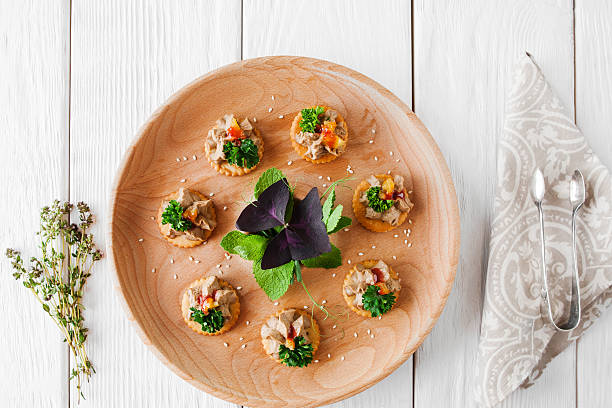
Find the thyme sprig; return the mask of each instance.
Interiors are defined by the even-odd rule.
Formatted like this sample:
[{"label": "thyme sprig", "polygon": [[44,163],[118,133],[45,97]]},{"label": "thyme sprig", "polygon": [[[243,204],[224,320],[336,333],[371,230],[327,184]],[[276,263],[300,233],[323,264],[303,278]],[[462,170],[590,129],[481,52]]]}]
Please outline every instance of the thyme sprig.
[{"label": "thyme sprig", "polygon": [[88,381],[95,370],[86,353],[85,344],[88,329],[84,325],[82,298],[87,279],[90,275],[94,263],[102,258],[102,253],[96,248],[92,234],[87,232],[94,221],[90,208],[83,201],[77,204],[79,223],[69,223],[69,216],[73,208],[72,204],[55,200],[51,206],[42,207],[40,214],[40,230],[37,234],[41,240],[39,257],[31,257],[29,268],[25,267],[20,251],[7,248],[6,255],[10,260],[14,270],[13,277],[29,289],[58,327],[64,336],[64,341],[68,344],[74,360],[74,366],[71,371],[70,379],[76,379],[79,398],[84,397],[81,388],[84,380]]}]

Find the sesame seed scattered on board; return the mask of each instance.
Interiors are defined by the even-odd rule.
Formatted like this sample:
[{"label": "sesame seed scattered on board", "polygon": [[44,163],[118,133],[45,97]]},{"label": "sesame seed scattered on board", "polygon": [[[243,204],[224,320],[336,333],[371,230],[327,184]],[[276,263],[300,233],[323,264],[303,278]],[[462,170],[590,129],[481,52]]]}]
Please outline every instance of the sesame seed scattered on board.
[{"label": "sesame seed scattered on board", "polygon": [[290,160],[287,162],[287,165],[290,165],[288,166],[292,165],[293,162]]},{"label": "sesame seed scattered on board", "polygon": [[322,304],[326,304],[328,302],[326,300],[322,300]]},{"label": "sesame seed scattered on board", "polygon": [[334,329],[338,326],[334,324],[332,327],[332,329]]},{"label": "sesame seed scattered on board", "polygon": [[187,159],[186,155],[185,157],[184,155],[182,159],[184,160],[182,161],[184,161],[188,160]]},{"label": "sesame seed scattered on board", "polygon": [[378,161],[378,157],[376,156],[374,156],[374,160],[377,161]]},{"label": "sesame seed scattered on board", "polygon": [[397,260],[397,256],[394,255],[391,257],[395,260]]},{"label": "sesame seed scattered on board", "polygon": [[195,155],[193,155],[192,158],[193,160],[197,160],[197,156]]},{"label": "sesame seed scattered on board", "polygon": [[243,288],[240,286],[239,286],[235,289],[240,290]]},{"label": "sesame seed scattered on board", "polygon": [[201,263],[200,262],[200,260],[195,260],[194,262],[197,264]]},{"label": "sesame seed scattered on board", "polygon": [[256,124],[257,120],[256,117],[253,117],[253,122],[255,122]]},{"label": "sesame seed scattered on board", "polygon": [[239,340],[242,341],[244,340],[244,337],[240,337]]},{"label": "sesame seed scattered on board", "polygon": [[329,181],[331,181],[331,180],[330,176],[328,176],[325,178]]},{"label": "sesame seed scattered on board", "polygon": [[391,170],[388,170],[387,173],[389,176],[391,174]]},{"label": "sesame seed scattered on board", "polygon": [[320,175],[319,174],[318,179],[322,179],[323,177],[324,176]]},{"label": "sesame seed scattered on board", "polygon": [[393,156],[394,152],[393,154],[393,151],[389,151],[389,155],[392,156]]},{"label": "sesame seed scattered on board", "polygon": [[189,260],[192,261],[194,260],[193,256],[189,256]]},{"label": "sesame seed scattered on board", "polygon": [[214,196],[215,193],[214,192],[210,192],[209,194],[211,197]]},{"label": "sesame seed scattered on board", "polygon": [[225,347],[228,347],[230,345],[226,342],[223,343]]},{"label": "sesame seed scattered on board", "polygon": [[323,183],[322,187],[325,187],[323,188],[327,187],[327,184],[326,183]]},{"label": "sesame seed scattered on board", "polygon": [[268,110],[268,112],[272,112],[273,108],[271,107],[269,107]]},{"label": "sesame seed scattered on board", "polygon": [[304,305],[304,309],[308,309],[308,306],[306,305]]},{"label": "sesame seed scattered on board", "polygon": [[344,228],[344,232],[348,232],[351,230],[348,228]]},{"label": "sesame seed scattered on board", "polygon": [[394,234],[394,238],[398,238],[400,236],[398,234]]},{"label": "sesame seed scattered on board", "polygon": [[351,264],[352,262],[349,258],[347,261],[347,264]]},{"label": "sesame seed scattered on board", "polygon": [[275,96],[273,94],[271,97],[272,100],[275,100]]},{"label": "sesame seed scattered on board", "polygon": [[357,338],[358,336],[357,332],[354,332],[354,337]]},{"label": "sesame seed scattered on board", "polygon": [[184,183],[185,181],[186,183],[186,179],[181,179],[180,182]]},{"label": "sesame seed scattered on board", "polygon": [[138,240],[139,242],[143,242],[145,240],[143,238],[139,238]]},{"label": "sesame seed scattered on board", "polygon": [[412,247],[412,243],[410,243],[409,242],[408,247]]},{"label": "sesame seed scattered on board", "polygon": [[365,254],[363,252],[359,252],[358,254],[359,256],[363,256]]},{"label": "sesame seed scattered on board", "polygon": [[274,302],[274,306],[278,306],[279,304],[278,300],[277,302]]},{"label": "sesame seed scattered on board", "polygon": [[374,140],[369,140],[369,143],[372,144],[374,143]]},{"label": "sesame seed scattered on board", "polygon": [[404,240],[404,244],[407,244],[409,242],[406,240]]},{"label": "sesame seed scattered on board", "polygon": [[367,334],[371,334],[371,329],[368,329],[367,332]]},{"label": "sesame seed scattered on board", "polygon": [[327,355],[328,358],[331,358],[331,354],[329,352]]},{"label": "sesame seed scattered on board", "polygon": [[414,191],[410,190],[409,189],[408,194],[412,194],[412,192]]},{"label": "sesame seed scattered on board", "polygon": [[155,220],[155,217],[153,216],[150,217],[151,220]]},{"label": "sesame seed scattered on board", "polygon": [[317,359],[313,361],[315,362],[313,363],[317,363],[320,361]]},{"label": "sesame seed scattered on board", "polygon": [[247,326],[250,324],[250,321],[247,320],[245,323]]},{"label": "sesame seed scattered on board", "polygon": [[279,119],[283,119],[284,118],[284,114],[283,116],[282,114],[278,116]]},{"label": "sesame seed scattered on board", "polygon": [[379,315],[378,318],[380,321],[382,319],[382,315]]},{"label": "sesame seed scattered on board", "polygon": [[223,206],[223,211],[225,211],[229,208],[227,206]]},{"label": "sesame seed scattered on board", "polygon": [[373,339],[375,337],[374,334],[372,334],[369,336]]},{"label": "sesame seed scattered on board", "polygon": [[371,249],[376,249],[376,246],[374,245],[370,246],[373,248]]},{"label": "sesame seed scattered on board", "polygon": [[411,219],[408,220],[409,224],[412,224],[413,223]]},{"label": "sesame seed scattered on board", "polygon": [[336,277],[336,273],[332,273],[332,277]]},{"label": "sesame seed scattered on board", "polygon": [[243,349],[246,348],[246,344],[244,344],[240,347]]},{"label": "sesame seed scattered on board", "polygon": [[396,162],[400,162],[400,161],[399,157],[397,160],[396,158]]},{"label": "sesame seed scattered on board", "polygon": [[174,263],[174,259],[172,258],[170,258],[170,263],[173,264]]},{"label": "sesame seed scattered on board", "polygon": [[156,272],[156,268],[152,268],[151,272],[154,273]]},{"label": "sesame seed scattered on board", "polygon": [[175,273],[173,277],[175,280],[178,279],[178,275],[176,274]]},{"label": "sesame seed scattered on board", "polygon": [[221,268],[221,264],[217,264],[216,267],[217,268]]},{"label": "sesame seed scattered on board", "polygon": [[372,134],[375,134],[376,133],[376,129],[374,128],[371,130]]},{"label": "sesame seed scattered on board", "polygon": [[176,160],[178,162],[180,162],[180,158],[177,157]]}]

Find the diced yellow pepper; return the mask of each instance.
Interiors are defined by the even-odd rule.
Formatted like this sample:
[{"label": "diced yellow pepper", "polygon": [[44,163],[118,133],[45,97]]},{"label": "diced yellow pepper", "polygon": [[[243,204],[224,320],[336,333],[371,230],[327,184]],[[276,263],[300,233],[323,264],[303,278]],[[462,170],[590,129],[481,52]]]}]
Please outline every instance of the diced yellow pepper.
[{"label": "diced yellow pepper", "polygon": [[394,183],[392,178],[387,178],[383,183],[381,187],[381,188],[385,193],[390,194],[393,192],[394,188]]}]

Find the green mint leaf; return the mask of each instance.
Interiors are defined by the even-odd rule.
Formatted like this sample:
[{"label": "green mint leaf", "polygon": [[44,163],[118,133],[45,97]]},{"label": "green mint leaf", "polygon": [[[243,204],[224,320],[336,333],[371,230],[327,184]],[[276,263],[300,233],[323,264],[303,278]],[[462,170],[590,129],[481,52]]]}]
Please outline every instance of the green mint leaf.
[{"label": "green mint leaf", "polygon": [[301,335],[294,338],[294,349],[292,350],[281,343],[279,350],[279,358],[284,364],[290,367],[305,367],[312,361],[313,355],[313,348],[312,344],[305,344],[305,340]]},{"label": "green mint leaf", "polygon": [[322,207],[322,218],[323,222],[327,225],[327,220],[329,217],[332,211],[332,209],[335,203],[336,193],[335,194],[335,189],[332,189],[326,199]]},{"label": "green mint leaf", "polygon": [[276,300],[285,294],[292,281],[294,273],[294,265],[293,261],[275,268],[267,269],[261,269],[261,258],[253,263],[253,272],[257,282],[271,300]]},{"label": "green mint leaf", "polygon": [[370,187],[367,192],[368,206],[375,211],[380,213],[384,212],[393,206],[395,200],[387,200],[381,199],[379,195],[381,190],[377,185],[376,187]]},{"label": "green mint leaf", "polygon": [[256,260],[261,258],[267,245],[268,239],[260,235],[254,234],[247,234],[237,231],[231,231],[223,237],[220,244],[223,249],[230,253],[239,255],[242,258],[248,260]]},{"label": "green mint leaf", "polygon": [[351,225],[353,220],[349,217],[345,216],[341,216],[335,228],[328,232],[329,235],[333,234]]},{"label": "green mint leaf", "polygon": [[270,186],[280,180],[286,177],[281,171],[276,168],[272,167],[263,172],[255,185],[254,196],[256,200],[262,192]]},{"label": "green mint leaf", "polygon": [[208,333],[214,333],[218,331],[223,327],[224,323],[224,319],[221,311],[216,308],[211,309],[210,308],[206,314],[202,311],[193,307],[190,308],[192,313],[190,319],[201,325],[202,330]]},{"label": "green mint leaf", "polygon": [[313,258],[302,260],[302,264],[307,267],[312,268],[323,268],[330,269],[338,267],[342,265],[342,259],[340,250],[332,244],[331,245],[332,248],[330,252],[325,253]]},{"label": "green mint leaf", "polygon": [[319,115],[325,112],[324,108],[319,106],[314,107],[316,108],[308,108],[301,111],[302,118],[300,121],[299,125],[302,131],[305,132],[315,133],[315,129],[318,124],[320,124]]},{"label": "green mint leaf", "polygon": [[363,307],[365,310],[370,311],[372,317],[376,317],[385,313],[389,311],[392,307],[396,300],[396,297],[394,293],[390,293],[383,295],[379,294],[379,287],[375,285],[370,285],[368,287],[363,295]]},{"label": "green mint leaf", "polygon": [[245,168],[252,168],[259,162],[258,149],[257,147],[251,139],[240,139],[233,141],[227,141],[222,148],[226,159],[229,164]]},{"label": "green mint leaf", "polygon": [[192,222],[188,220],[183,218],[183,214],[184,210],[178,201],[172,199],[164,210],[162,214],[162,224],[170,224],[173,229],[177,231],[184,231],[189,230],[193,226]]},{"label": "green mint leaf", "polygon": [[325,223],[326,225],[327,232],[329,233],[335,229],[338,224],[342,214],[343,207],[340,203],[332,212]]}]

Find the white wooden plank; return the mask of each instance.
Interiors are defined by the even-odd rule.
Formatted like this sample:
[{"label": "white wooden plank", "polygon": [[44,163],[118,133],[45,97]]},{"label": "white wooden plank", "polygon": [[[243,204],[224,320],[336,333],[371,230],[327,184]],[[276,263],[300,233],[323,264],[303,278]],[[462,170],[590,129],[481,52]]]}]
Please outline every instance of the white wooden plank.
[{"label": "white wooden plank", "polygon": [[[411,102],[411,17],[410,2],[399,0],[390,0],[374,2],[368,0],[350,1],[287,1],[277,2],[253,0],[244,0],[243,47],[244,59],[268,55],[298,55],[324,59],[350,67],[376,80],[392,91],[410,106]],[[407,408],[412,406],[412,357],[394,373],[373,387],[353,397],[331,406],[336,407],[398,407]]]},{"label": "white wooden plank", "polygon": [[[91,1],[73,0],[72,31],[71,191],[73,198],[90,202],[98,217],[97,242],[104,246],[110,194],[113,179],[119,162],[139,127],[165,99],[184,85],[214,68],[240,59],[240,1],[232,1]],[[184,406],[229,407],[233,405],[207,395],[186,383],[164,366],[142,342],[126,317],[114,289],[110,261],[104,260],[96,269],[91,279],[86,301],[87,311],[86,316],[90,323],[89,353],[98,371],[85,391],[89,399],[80,407],[119,407],[128,406],[151,407]],[[76,396],[73,388],[71,398],[75,407]]]},{"label": "white wooden plank", "polygon": [[68,200],[68,119],[69,7],[65,1],[19,1],[1,0],[0,5],[0,129],[0,181],[4,194],[0,204],[0,245],[2,256],[0,264],[0,323],[3,332],[0,350],[0,406],[65,407],[68,401],[68,349],[62,342],[60,332],[29,291],[13,279],[10,264],[4,257],[5,247],[12,247],[21,250],[26,261],[37,252],[38,240],[35,234],[39,227],[39,209],[57,199]]},{"label": "white wooden plank", "polygon": [[[505,90],[515,59],[526,50],[533,54],[564,103],[570,108],[574,107],[573,94],[572,5],[570,0],[548,1],[492,1],[486,0],[438,1],[414,0],[414,95],[415,110],[439,144],[448,161],[454,179],[460,206],[462,230],[461,257],[454,288],[439,322],[416,355],[415,374],[415,407],[474,406],[474,380],[487,256],[496,169],[496,146],[503,120]],[[515,392],[502,406],[509,407],[573,407],[575,402],[575,346],[558,356],[532,389]]]},{"label": "white wooden plank", "polygon": [[[575,12],[576,70],[576,112],[577,124],[581,128],[594,151],[608,168],[612,170],[612,3],[602,0],[576,1]],[[577,407],[612,407],[612,366],[609,359],[612,347],[612,304],[608,309],[577,343]]]}]

